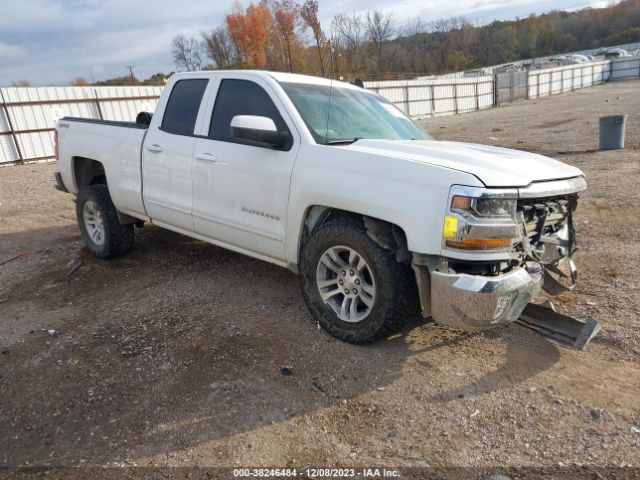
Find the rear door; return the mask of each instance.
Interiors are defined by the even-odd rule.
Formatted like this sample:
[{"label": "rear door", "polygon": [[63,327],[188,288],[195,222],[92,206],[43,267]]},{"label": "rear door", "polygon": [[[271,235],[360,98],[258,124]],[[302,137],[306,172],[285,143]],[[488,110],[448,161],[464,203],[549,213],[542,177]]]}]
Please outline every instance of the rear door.
[{"label": "rear door", "polygon": [[209,80],[204,78],[178,80],[173,86],[161,120],[154,119],[145,139],[142,151],[143,173],[143,198],[147,215],[156,223],[193,232],[192,205],[192,177],[193,153],[196,140],[194,134],[200,107]]},{"label": "rear door", "polygon": [[[195,231],[233,249],[252,252],[259,257],[280,262],[284,260],[284,244],[285,226],[291,175],[295,159],[300,143],[299,135],[279,99],[268,83],[258,77],[234,78],[229,74],[219,73],[219,84],[212,110],[208,132],[196,141],[193,168],[193,214]],[[282,150],[245,144],[230,136],[230,122],[236,115],[254,115],[272,118],[279,131],[290,131],[294,140]]]}]

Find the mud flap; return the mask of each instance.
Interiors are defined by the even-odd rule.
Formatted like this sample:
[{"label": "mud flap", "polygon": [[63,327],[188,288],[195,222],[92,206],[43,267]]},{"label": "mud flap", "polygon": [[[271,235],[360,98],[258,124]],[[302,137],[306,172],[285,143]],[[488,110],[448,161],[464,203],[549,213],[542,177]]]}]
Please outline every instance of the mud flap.
[{"label": "mud flap", "polygon": [[529,303],[516,321],[520,324],[532,329],[563,344],[583,351],[589,342],[599,332],[600,328],[599,321],[589,316],[586,321],[579,320],[556,312],[551,302],[548,301],[542,304]]}]

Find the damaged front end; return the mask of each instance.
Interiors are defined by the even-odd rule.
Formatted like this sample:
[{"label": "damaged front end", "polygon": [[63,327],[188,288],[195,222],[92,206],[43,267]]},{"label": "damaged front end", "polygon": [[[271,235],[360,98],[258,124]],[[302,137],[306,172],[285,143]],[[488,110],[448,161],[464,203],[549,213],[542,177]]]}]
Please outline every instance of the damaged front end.
[{"label": "damaged front end", "polygon": [[438,323],[464,329],[487,328],[512,322],[518,319],[527,305],[534,299],[542,287],[553,296],[574,288],[577,277],[573,256],[576,251],[575,230],[572,217],[577,206],[578,192],[587,187],[583,177],[536,184],[524,189],[482,189],[452,186],[444,223],[442,252],[440,256],[414,254],[412,263],[416,274],[424,316],[430,316]]},{"label": "damaged front end", "polygon": [[518,252],[525,260],[539,263],[543,268],[543,289],[552,295],[558,295],[566,291],[574,289],[577,281],[577,271],[573,258],[576,251],[575,231],[573,216],[577,206],[577,192],[559,197],[548,198],[518,199],[517,219],[520,233],[520,242],[515,246]]}]

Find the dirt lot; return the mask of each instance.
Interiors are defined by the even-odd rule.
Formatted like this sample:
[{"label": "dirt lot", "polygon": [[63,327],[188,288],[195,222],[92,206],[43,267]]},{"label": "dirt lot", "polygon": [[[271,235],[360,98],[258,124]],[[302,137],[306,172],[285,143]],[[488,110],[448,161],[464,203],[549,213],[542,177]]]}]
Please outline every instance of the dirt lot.
[{"label": "dirt lot", "polygon": [[[472,477],[484,467],[497,473],[512,467],[548,467],[572,477],[580,467],[640,467],[640,280],[640,217],[640,81],[612,84],[481,112],[424,122],[436,138],[495,144],[547,154],[584,169],[590,185],[577,210],[580,280],[577,290],[558,299],[560,310],[582,317],[596,316],[603,330],[584,353],[564,348],[517,324],[483,333],[464,333],[417,320],[391,339],[369,346],[352,346],[335,340],[317,328],[299,295],[297,277],[283,269],[152,227],[138,230],[135,251],[111,261],[95,260],[85,252],[77,230],[72,198],[52,188],[53,164],[0,168],[0,263],[22,254],[0,267],[0,466],[275,466],[433,467],[447,473],[446,467],[468,467],[459,475]],[[628,112],[627,149],[613,152],[596,152],[599,115]],[[82,259],[81,268],[66,278],[76,259]],[[640,475],[640,470],[617,470],[617,475]],[[293,375],[281,374],[284,364],[292,367]]]}]

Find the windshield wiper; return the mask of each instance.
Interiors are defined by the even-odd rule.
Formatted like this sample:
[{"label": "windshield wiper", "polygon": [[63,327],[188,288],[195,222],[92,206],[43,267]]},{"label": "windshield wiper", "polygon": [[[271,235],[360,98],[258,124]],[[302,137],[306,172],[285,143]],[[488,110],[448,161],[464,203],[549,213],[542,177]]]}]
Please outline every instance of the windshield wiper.
[{"label": "windshield wiper", "polygon": [[326,140],[325,143],[327,145],[348,145],[353,143],[361,139],[361,137],[355,137],[357,138],[349,139],[344,139]]}]

